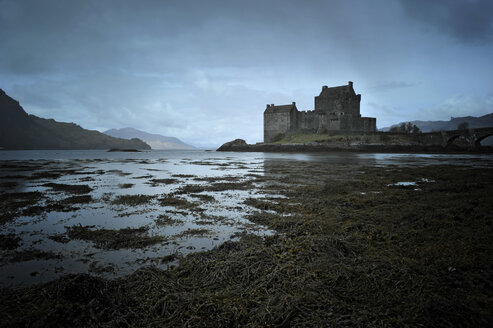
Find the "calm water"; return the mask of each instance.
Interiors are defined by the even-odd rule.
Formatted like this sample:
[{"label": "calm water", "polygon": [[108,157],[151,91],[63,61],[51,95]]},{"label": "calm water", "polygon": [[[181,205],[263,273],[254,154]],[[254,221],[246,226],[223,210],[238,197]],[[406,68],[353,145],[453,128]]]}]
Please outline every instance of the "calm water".
[{"label": "calm water", "polygon": [[[196,150],[198,151],[149,151],[137,153],[126,153],[99,151],[0,151],[0,194],[41,191],[50,202],[64,199],[72,195],[52,189],[45,184],[87,185],[93,190],[88,193],[94,201],[86,204],[76,204],[77,209],[66,211],[53,210],[32,216],[20,216],[0,226],[0,235],[13,234],[21,238],[21,244],[16,250],[1,250],[0,273],[0,285],[4,286],[35,283],[50,280],[67,273],[91,272],[100,276],[115,277],[128,274],[144,265],[155,265],[164,269],[171,265],[176,265],[176,261],[166,262],[160,260],[170,254],[184,255],[193,252],[211,249],[228,240],[235,240],[243,233],[266,235],[274,233],[264,227],[252,224],[245,218],[258,210],[243,204],[247,198],[261,198],[266,196],[262,190],[263,184],[252,180],[253,176],[275,175],[276,164],[296,168],[302,162],[319,163],[321,170],[314,171],[313,176],[323,178],[324,172],[330,165],[367,166],[387,167],[392,166],[418,166],[440,164],[478,166],[493,166],[493,155],[458,155],[374,154],[341,153],[321,154],[237,153]],[[68,227],[79,226],[90,226],[94,229],[117,229],[146,227],[150,236],[165,236],[168,241],[144,248],[108,250],[97,248],[91,241],[73,240],[64,243],[50,239],[49,236],[64,234]],[[196,203],[197,209],[186,209],[160,205],[158,198],[167,195],[173,195],[185,186],[208,186],[220,182],[237,184],[249,183],[249,187],[197,192],[195,196],[210,197],[206,202],[189,193],[177,193],[178,197]],[[150,195],[156,198],[146,204],[133,206],[117,205],[112,202],[120,195]],[[52,252],[58,256],[53,259],[42,259],[12,260],[16,252],[33,249]],[[157,224],[156,220],[163,213],[177,222],[167,225]],[[66,172],[58,177],[48,176],[54,172]],[[156,179],[174,179],[164,182],[152,182]],[[268,197],[283,197],[269,193]],[[200,228],[202,233],[192,233]]]}]

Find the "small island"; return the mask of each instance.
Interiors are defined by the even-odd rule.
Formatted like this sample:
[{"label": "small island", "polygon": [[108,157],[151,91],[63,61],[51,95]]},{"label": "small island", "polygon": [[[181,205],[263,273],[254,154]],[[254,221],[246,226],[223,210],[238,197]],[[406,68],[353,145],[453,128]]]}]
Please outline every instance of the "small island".
[{"label": "small island", "polygon": [[111,148],[113,149],[109,149],[108,152],[141,152],[140,150],[134,149],[127,149]]},{"label": "small island", "polygon": [[298,111],[295,101],[288,105],[280,105],[268,104],[264,112],[264,143],[248,144],[243,139],[237,139],[223,144],[217,151],[286,152],[348,151],[359,152],[453,153],[472,152],[493,152],[493,147],[481,147],[481,141],[493,134],[493,128],[464,128],[448,131],[437,131],[422,133],[417,126],[409,123],[388,132],[376,131],[376,118],[370,117],[362,117],[360,113],[361,95],[354,92],[353,82],[349,81],[348,85],[332,87],[323,86],[319,95],[314,98],[315,109],[311,111]]}]

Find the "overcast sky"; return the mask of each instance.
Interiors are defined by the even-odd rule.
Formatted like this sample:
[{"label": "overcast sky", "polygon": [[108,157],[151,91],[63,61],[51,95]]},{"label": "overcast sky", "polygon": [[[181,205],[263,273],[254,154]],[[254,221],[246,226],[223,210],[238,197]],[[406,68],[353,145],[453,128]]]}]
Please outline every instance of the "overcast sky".
[{"label": "overcast sky", "polygon": [[448,120],[451,116],[482,115],[493,112],[493,1],[489,0],[312,1],[306,0],[191,1],[185,0],[139,1],[50,1],[0,0],[0,88],[19,101],[28,113],[67,122],[74,122],[85,128],[103,131],[111,128],[132,127],[153,133],[177,137],[196,146],[218,145],[240,137],[251,143],[263,141],[263,112],[267,103],[284,104],[296,101],[299,110],[313,110],[313,97],[319,94],[322,85],[335,86],[354,81],[355,92],[362,94],[361,115],[376,117],[379,128],[407,120]]}]

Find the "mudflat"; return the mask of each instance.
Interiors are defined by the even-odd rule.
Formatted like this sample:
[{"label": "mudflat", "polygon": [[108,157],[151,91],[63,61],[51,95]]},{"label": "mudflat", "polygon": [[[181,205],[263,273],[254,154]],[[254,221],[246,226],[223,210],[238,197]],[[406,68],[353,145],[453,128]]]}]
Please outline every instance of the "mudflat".
[{"label": "mudflat", "polygon": [[[114,196],[107,200],[108,206],[127,207],[124,212],[135,206],[165,206],[155,224],[174,225],[184,212],[207,214],[207,206],[220,200],[220,195],[235,190],[243,194],[238,211],[252,224],[274,233],[270,234],[254,234],[244,230],[210,250],[193,252],[187,255],[163,254],[161,261],[175,261],[176,265],[164,268],[146,262],[133,273],[113,279],[104,277],[105,266],[94,265],[92,274],[67,274],[49,282],[22,287],[2,288],[0,295],[1,326],[43,325],[84,326],[112,325],[121,326],[336,326],[487,326],[493,319],[493,259],[493,214],[493,168],[490,157],[462,159],[436,158],[393,162],[355,161],[350,156],[336,161],[280,158],[265,158],[256,162],[255,167],[238,159],[189,161],[199,165],[223,169],[245,167],[250,172],[241,171],[241,177],[218,181],[218,176],[175,175],[176,188],[165,195]],[[167,242],[170,236],[148,234],[148,228],[123,228],[116,231],[84,225],[74,225],[59,236],[61,242],[74,239],[92,242],[97,249],[140,248]],[[71,199],[59,206],[83,207],[86,201],[97,202],[96,186],[73,188],[50,184],[44,186]],[[18,211],[8,206],[13,198],[21,208],[36,206],[41,194],[22,195],[5,192],[0,195],[15,222]],[[188,227],[173,238],[182,238],[188,234],[212,237],[206,223],[225,219],[197,215],[197,224],[205,220],[204,228]],[[4,232],[1,245],[6,252],[14,252],[20,240],[17,234]],[[58,254],[24,254],[19,254],[54,261]],[[81,190],[91,195],[91,199],[74,199],[83,196]],[[150,177],[133,182],[146,184]]]}]

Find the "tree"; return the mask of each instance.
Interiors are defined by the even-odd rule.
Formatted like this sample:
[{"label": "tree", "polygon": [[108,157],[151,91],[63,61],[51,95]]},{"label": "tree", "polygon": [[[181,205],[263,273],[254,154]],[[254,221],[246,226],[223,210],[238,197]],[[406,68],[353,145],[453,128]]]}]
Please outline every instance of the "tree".
[{"label": "tree", "polygon": [[421,131],[418,126],[415,125],[410,122],[404,122],[399,125],[400,126],[395,126],[391,127],[389,131],[393,133],[417,134],[422,132]]},{"label": "tree", "polygon": [[417,134],[421,133],[421,131],[418,126],[414,125],[413,124],[412,132],[413,134]]}]

